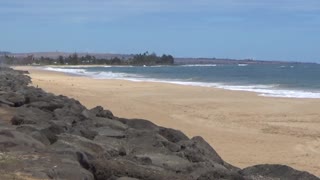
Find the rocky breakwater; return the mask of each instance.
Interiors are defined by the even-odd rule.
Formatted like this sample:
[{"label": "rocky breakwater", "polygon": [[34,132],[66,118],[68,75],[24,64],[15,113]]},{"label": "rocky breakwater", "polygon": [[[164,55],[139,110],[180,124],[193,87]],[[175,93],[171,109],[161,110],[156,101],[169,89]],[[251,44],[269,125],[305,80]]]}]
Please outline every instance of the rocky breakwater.
[{"label": "rocky breakwater", "polygon": [[41,89],[27,85],[32,81],[29,77],[23,74],[28,72],[15,71],[9,68],[0,68],[0,109],[6,109],[12,112],[12,118],[6,122],[0,115],[0,179],[59,179],[82,180],[173,180],[177,179],[186,180],[229,179],[242,180],[240,179],[252,180],[291,179],[289,180],[302,179],[314,180],[318,177],[305,172],[298,171],[285,165],[259,165],[242,169],[233,166],[225,162],[209,144],[202,137],[194,137],[190,139],[180,131],[158,126],[147,120],[135,119],[126,119],[115,117],[110,111],[98,106],[89,110],[76,100],[63,96],[58,96],[45,92]]}]

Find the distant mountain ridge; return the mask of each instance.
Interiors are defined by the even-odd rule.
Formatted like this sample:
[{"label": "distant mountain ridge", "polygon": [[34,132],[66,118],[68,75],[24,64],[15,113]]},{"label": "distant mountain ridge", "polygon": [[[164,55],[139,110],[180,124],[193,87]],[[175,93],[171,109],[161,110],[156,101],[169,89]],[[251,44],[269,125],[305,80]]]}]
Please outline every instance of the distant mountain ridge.
[{"label": "distant mountain ridge", "polygon": [[0,55],[12,54],[10,52],[6,51],[0,51]]},{"label": "distant mountain ridge", "polygon": [[267,60],[262,60],[244,59],[234,59],[216,58],[175,58],[175,64],[291,64],[306,63],[304,62],[285,61]]}]

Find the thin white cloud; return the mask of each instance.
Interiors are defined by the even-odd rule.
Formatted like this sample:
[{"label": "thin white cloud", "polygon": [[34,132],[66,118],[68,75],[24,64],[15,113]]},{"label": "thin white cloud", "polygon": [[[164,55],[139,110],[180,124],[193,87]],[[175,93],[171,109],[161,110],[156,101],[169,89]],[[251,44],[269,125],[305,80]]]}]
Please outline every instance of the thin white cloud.
[{"label": "thin white cloud", "polygon": [[320,11],[320,0],[104,0],[54,0],[2,0],[0,3],[0,14],[4,20],[7,17],[26,17],[31,16],[35,19],[51,19],[80,22],[101,21],[108,21],[117,20],[120,18],[128,18],[139,15],[154,13],[201,13],[205,12],[210,13],[218,13],[226,15],[228,16],[223,18],[228,20],[233,19],[229,14],[249,12],[255,10],[278,12],[286,13],[290,12],[299,13],[312,13]]}]

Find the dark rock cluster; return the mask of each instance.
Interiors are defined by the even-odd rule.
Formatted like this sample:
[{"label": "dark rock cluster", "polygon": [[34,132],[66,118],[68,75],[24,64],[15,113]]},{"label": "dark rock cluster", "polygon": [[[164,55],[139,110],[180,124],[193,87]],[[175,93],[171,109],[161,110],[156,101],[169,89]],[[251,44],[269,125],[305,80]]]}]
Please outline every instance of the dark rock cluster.
[{"label": "dark rock cluster", "polygon": [[0,108],[11,108],[14,113],[10,122],[0,124],[0,173],[20,175],[16,178],[31,177],[35,179],[59,179],[82,180],[166,180],[209,180],[213,179],[256,180],[289,179],[294,180],[302,179],[315,180],[319,178],[306,172],[298,171],[283,165],[259,165],[242,169],[233,166],[225,162],[209,144],[202,137],[194,137],[190,139],[180,131],[158,126],[149,121],[140,119],[126,119],[115,117],[110,111],[98,106],[89,110],[78,101],[64,96],[58,96],[45,92],[41,89],[29,86],[31,79],[23,72],[1,67],[0,72]]}]

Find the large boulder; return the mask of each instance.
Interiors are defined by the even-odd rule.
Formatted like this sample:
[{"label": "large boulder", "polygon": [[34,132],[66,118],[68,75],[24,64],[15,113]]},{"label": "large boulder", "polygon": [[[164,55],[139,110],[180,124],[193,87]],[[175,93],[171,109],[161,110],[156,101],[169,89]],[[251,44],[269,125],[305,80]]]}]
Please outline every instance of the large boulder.
[{"label": "large boulder", "polygon": [[139,130],[152,131],[158,131],[159,129],[159,127],[153,123],[147,120],[139,119],[131,119],[129,120],[125,119],[121,119],[120,121],[126,124],[128,127]]},{"label": "large boulder", "polygon": [[116,179],[122,177],[133,178],[143,180],[169,180],[167,179],[174,180],[192,180],[188,175],[181,174],[171,171],[149,165],[141,165],[131,160],[126,159],[122,158],[118,158],[116,159],[111,159],[95,160],[93,163],[94,169],[93,173],[97,180]]},{"label": "large boulder", "polygon": [[37,101],[29,103],[27,106],[30,107],[38,108],[38,109],[50,111],[52,112],[57,109],[62,108],[63,108],[64,104],[64,102],[54,99],[51,101]]},{"label": "large boulder", "polygon": [[47,127],[40,130],[41,134],[43,135],[49,140],[50,144],[52,144],[56,142],[58,138],[58,135],[64,133],[68,131],[68,125],[62,125],[58,123],[52,122],[49,123],[51,124]]},{"label": "large boulder", "polygon": [[80,167],[81,166],[77,166],[70,164],[60,164],[55,166],[50,169],[45,170],[45,171],[47,175],[50,179],[62,179],[69,180],[67,179],[82,180],[93,180],[95,179],[92,173],[85,169]]},{"label": "large boulder", "polygon": [[3,129],[1,129],[0,132],[0,152],[20,151],[31,151],[40,150],[45,148],[45,145],[33,138],[23,133],[19,132],[15,130]]},{"label": "large boulder", "polygon": [[63,108],[59,109],[57,109],[54,111],[57,118],[58,119],[60,118],[58,117],[69,116],[82,116],[82,118],[84,118],[81,113],[86,109],[80,102],[73,99],[65,99]]},{"label": "large boulder", "polygon": [[160,128],[159,134],[166,138],[167,140],[171,142],[176,143],[180,141],[186,140],[190,140],[189,139],[185,134],[180,131],[168,128]]},{"label": "large boulder", "polygon": [[0,172],[4,174],[0,174],[0,179],[50,179],[63,179],[67,180],[71,179],[80,180],[94,180],[94,177],[92,173],[83,167],[77,158],[72,158],[64,154],[58,154],[54,152],[44,152],[46,151],[38,152],[29,152],[25,151],[15,152],[9,151],[11,152],[0,153]]},{"label": "large boulder", "polygon": [[74,152],[74,154],[77,152],[81,152],[86,154],[92,157],[98,156],[99,154],[103,154],[106,150],[103,146],[98,143],[83,137],[64,133],[63,134],[57,135],[57,141],[50,146],[50,150],[51,149],[59,152],[70,151]]},{"label": "large boulder", "polygon": [[117,138],[106,136],[101,136],[99,135],[94,138],[94,142],[95,142],[103,146],[103,148],[107,150],[110,156],[125,156],[129,153],[129,149],[127,148],[127,144],[125,139],[123,138]]},{"label": "large boulder", "polygon": [[53,117],[51,113],[41,110],[37,108],[29,107],[22,106],[22,107],[17,108],[16,114],[14,116],[11,121],[11,122],[13,125],[30,124],[35,124],[39,125],[48,124],[50,120],[52,120]]},{"label": "large boulder", "polygon": [[278,165],[267,164],[263,165],[258,165],[250,167],[248,167],[240,171],[241,174],[247,178],[245,179],[252,180],[277,180],[275,179],[284,180],[319,180],[319,178],[307,172],[301,171],[296,170],[290,167],[283,165]]},{"label": "large boulder", "polygon": [[17,126],[16,130],[22,133],[26,134],[39,141],[45,145],[50,145],[51,143],[47,136],[43,133],[40,131],[42,130],[38,128],[38,127],[34,125],[26,124],[27,125],[23,125]]},{"label": "large boulder", "polygon": [[114,118],[114,116],[112,112],[108,110],[103,109],[103,107],[99,106],[96,107],[91,109],[90,112],[96,116],[97,117],[110,118],[110,119]]},{"label": "large boulder", "polygon": [[92,123],[96,126],[95,127],[99,128],[100,127],[107,127],[117,130],[125,130],[129,127],[128,126],[120,121],[112,119],[106,118],[96,117],[92,119]]},{"label": "large boulder", "polygon": [[180,153],[181,155],[189,160],[189,161],[194,162],[212,162],[220,164],[224,164],[224,162],[222,159],[214,149],[201,137],[197,136],[198,137],[193,137],[191,140],[187,141],[182,141],[178,143],[181,145],[181,149]]},{"label": "large boulder", "polygon": [[125,138],[126,135],[124,130],[120,130],[111,128],[107,126],[105,127],[100,127],[95,129],[95,130],[97,133],[97,135],[102,136],[116,138]]},{"label": "large boulder", "polygon": [[182,172],[186,170],[187,168],[191,167],[192,163],[185,159],[175,155],[164,154],[160,153],[156,153],[148,152],[150,153],[134,155],[136,156],[134,157],[138,159],[142,159],[146,160],[146,159],[150,160],[150,164],[166,169],[171,170],[176,172],[177,171]]},{"label": "large boulder", "polygon": [[243,180],[244,178],[241,174],[236,171],[233,171],[220,164],[212,162],[200,162],[198,163],[194,163],[191,165],[193,166],[188,169],[189,171],[190,172],[186,172],[193,178],[191,179],[200,180],[216,179],[231,180]]},{"label": "large boulder", "polygon": [[126,147],[128,151],[129,154],[134,154],[132,155],[138,154],[142,154],[150,152],[157,153],[171,153],[165,145],[165,142],[169,142],[167,140],[156,132],[154,131],[148,131],[140,130],[129,128],[126,132]]},{"label": "large boulder", "polygon": [[25,104],[25,96],[23,94],[15,92],[9,92],[7,93],[6,93],[2,95],[0,95],[0,100],[1,102],[11,106],[14,107],[19,107]]}]

